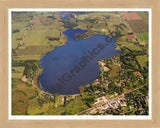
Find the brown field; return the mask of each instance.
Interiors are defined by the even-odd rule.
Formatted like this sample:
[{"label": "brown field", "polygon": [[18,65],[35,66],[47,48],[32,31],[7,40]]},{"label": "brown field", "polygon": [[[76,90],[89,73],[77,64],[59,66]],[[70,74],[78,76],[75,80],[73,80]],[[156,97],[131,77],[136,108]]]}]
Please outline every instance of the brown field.
[{"label": "brown field", "polygon": [[26,89],[26,83],[21,82],[23,83],[18,83],[16,89],[21,90]]},{"label": "brown field", "polygon": [[142,20],[131,20],[127,21],[127,22],[135,34],[136,33],[148,32],[148,25]]},{"label": "brown field", "polygon": [[37,96],[37,92],[35,88],[31,87],[28,87],[23,84],[19,86],[21,86],[21,88],[19,88],[17,87],[18,92],[19,91],[23,91],[29,99],[31,99]]}]

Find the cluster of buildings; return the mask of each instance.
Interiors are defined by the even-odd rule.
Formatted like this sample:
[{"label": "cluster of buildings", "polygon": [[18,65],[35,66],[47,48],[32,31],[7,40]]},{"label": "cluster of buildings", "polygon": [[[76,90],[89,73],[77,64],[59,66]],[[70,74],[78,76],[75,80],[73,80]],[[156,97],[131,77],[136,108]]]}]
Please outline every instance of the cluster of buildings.
[{"label": "cluster of buildings", "polygon": [[[113,100],[108,100],[104,97],[102,97],[98,98],[96,102],[93,104],[96,104],[99,105],[96,107],[92,107],[94,108],[88,113],[92,115],[93,115],[97,113],[98,112],[102,114],[106,112],[106,109],[112,108],[115,109],[119,107],[120,106],[124,107],[127,106],[125,102],[122,102],[123,99],[124,101],[124,96],[122,96],[124,95],[120,96],[117,98],[111,99]],[[104,103],[100,105],[97,104],[99,104],[100,103]]]}]

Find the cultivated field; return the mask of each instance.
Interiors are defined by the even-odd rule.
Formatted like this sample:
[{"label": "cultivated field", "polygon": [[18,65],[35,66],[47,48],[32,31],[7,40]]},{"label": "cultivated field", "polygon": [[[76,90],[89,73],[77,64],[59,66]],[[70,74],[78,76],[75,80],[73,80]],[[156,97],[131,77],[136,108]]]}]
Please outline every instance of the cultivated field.
[{"label": "cultivated field", "polygon": [[148,25],[142,20],[130,20],[128,21],[127,21],[129,25],[133,31],[133,32],[138,33],[148,32]]}]

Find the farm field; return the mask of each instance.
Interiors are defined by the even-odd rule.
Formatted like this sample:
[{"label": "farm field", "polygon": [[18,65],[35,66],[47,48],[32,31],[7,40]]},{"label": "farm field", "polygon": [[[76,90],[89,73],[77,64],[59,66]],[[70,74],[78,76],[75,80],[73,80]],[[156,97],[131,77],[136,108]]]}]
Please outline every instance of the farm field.
[{"label": "farm field", "polygon": [[144,32],[146,33],[135,33],[136,37],[141,40],[144,41],[148,42],[149,37],[148,36],[148,32]]},{"label": "farm field", "polygon": [[17,51],[17,55],[25,55],[36,54],[47,53],[45,52],[50,50],[50,47],[46,45],[40,45],[38,46],[27,46],[23,49],[18,49]]},{"label": "farm field", "polygon": [[129,25],[133,31],[133,32],[138,33],[148,32],[148,25],[142,20],[130,20],[128,21],[127,21]]},{"label": "farm field", "polygon": [[137,14],[141,17],[142,17],[143,20],[148,24],[149,19],[148,15],[149,17],[149,13],[147,12],[137,12]]},{"label": "farm field", "polygon": [[15,78],[21,78],[23,75],[24,67],[13,67],[12,70],[12,77]]},{"label": "farm field", "polygon": [[43,56],[39,54],[31,54],[27,52],[29,54],[24,55],[22,52],[21,55],[16,56],[18,57],[14,57],[14,60],[41,60],[39,59]]},{"label": "farm field", "polygon": [[23,43],[27,46],[40,45],[46,45],[48,41],[46,38],[48,36],[53,36],[51,37],[56,38],[60,36],[60,31],[55,29],[56,30],[52,29],[54,30],[28,30],[26,34],[26,36],[22,42]]}]

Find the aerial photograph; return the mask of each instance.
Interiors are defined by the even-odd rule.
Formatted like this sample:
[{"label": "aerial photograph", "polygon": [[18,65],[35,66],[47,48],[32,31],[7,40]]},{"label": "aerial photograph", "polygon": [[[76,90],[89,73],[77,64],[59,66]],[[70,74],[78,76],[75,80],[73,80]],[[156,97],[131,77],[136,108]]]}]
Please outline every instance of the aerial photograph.
[{"label": "aerial photograph", "polygon": [[149,101],[150,97],[149,92],[149,23],[149,11],[45,11],[41,11],[12,11],[11,16],[11,85],[8,86],[11,88],[11,115],[64,115],[86,115],[95,116],[99,115],[108,116],[117,116],[115,115],[128,116],[149,115]]}]

